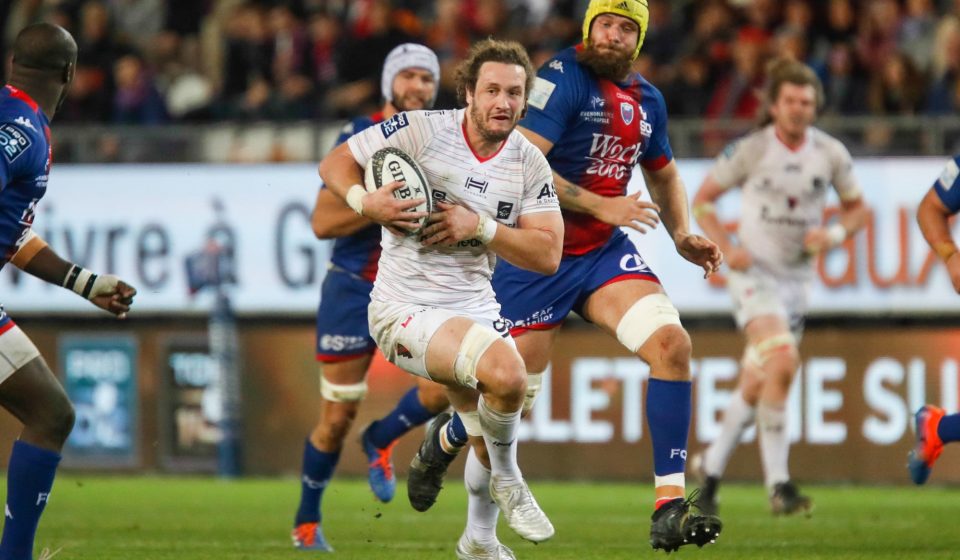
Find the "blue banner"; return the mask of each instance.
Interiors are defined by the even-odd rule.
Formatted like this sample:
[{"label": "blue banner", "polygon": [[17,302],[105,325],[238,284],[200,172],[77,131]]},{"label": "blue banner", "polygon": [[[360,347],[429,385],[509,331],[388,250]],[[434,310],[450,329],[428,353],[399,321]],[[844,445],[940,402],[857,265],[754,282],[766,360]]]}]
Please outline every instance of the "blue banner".
[{"label": "blue banner", "polygon": [[76,424],[63,450],[67,466],[96,467],[134,467],[139,465],[138,430],[137,353],[136,339],[132,335],[108,334],[94,336],[67,334],[60,337],[58,342],[60,365],[66,391],[76,410]]}]

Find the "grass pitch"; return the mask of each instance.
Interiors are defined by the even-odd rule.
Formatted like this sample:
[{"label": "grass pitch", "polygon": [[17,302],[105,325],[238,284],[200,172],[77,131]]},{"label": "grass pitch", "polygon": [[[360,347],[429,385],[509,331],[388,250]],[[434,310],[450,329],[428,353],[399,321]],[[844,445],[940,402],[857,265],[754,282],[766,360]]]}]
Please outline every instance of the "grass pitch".
[{"label": "grass pitch", "polygon": [[[39,531],[37,548],[61,549],[54,560],[248,560],[301,559],[321,555],[293,550],[288,537],[299,495],[299,484],[294,478],[227,482],[213,479],[141,477],[93,477],[71,475],[59,477]],[[802,486],[816,501],[813,518],[772,518],[760,485],[728,485],[722,489],[721,515],[726,526],[718,544],[701,549],[682,547],[679,557],[721,559],[935,559],[960,558],[960,490],[951,488]],[[325,496],[324,528],[338,559],[451,559],[465,519],[465,492],[458,481],[450,481],[433,510],[417,514],[407,503],[402,481],[395,501],[389,504],[376,503],[363,480],[334,479]],[[538,547],[520,540],[501,520],[499,536],[522,559],[627,559],[663,557],[664,552],[652,552],[647,541],[653,490],[647,485],[533,482],[532,489],[557,528],[557,536]]]}]

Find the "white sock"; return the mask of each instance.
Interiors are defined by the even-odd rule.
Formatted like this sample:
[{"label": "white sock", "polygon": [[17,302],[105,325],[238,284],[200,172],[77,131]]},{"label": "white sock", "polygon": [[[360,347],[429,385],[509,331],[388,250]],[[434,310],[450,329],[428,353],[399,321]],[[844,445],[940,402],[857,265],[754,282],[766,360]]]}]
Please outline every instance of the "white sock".
[{"label": "white sock", "polygon": [[714,440],[704,453],[703,462],[704,473],[708,476],[721,478],[733,452],[740,442],[744,432],[754,422],[756,409],[744,400],[740,392],[736,390],[724,412],[719,436]]},{"label": "white sock", "polygon": [[489,495],[489,486],[491,475],[491,471],[485,468],[477,457],[472,446],[468,453],[464,473],[464,481],[468,494],[467,526],[464,533],[469,540],[482,543],[497,542],[496,531],[499,508]]},{"label": "white sock", "polygon": [[521,413],[520,409],[511,413],[502,413],[489,408],[481,395],[478,402],[478,413],[483,435],[491,465],[492,472],[500,481],[509,483],[522,481],[522,476],[517,461],[517,437],[519,429]]},{"label": "white sock", "polygon": [[770,492],[776,483],[789,481],[788,465],[789,447],[790,443],[786,423],[785,404],[775,404],[760,402],[758,406],[757,415],[761,455],[765,478],[765,484]]}]

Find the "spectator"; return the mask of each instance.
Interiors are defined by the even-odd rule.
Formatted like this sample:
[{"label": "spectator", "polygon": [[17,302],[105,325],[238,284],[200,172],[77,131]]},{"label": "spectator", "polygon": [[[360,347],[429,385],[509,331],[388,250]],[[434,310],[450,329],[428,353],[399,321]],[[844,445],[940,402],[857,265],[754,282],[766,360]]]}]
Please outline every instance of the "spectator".
[{"label": "spectator", "polygon": [[167,120],[166,110],[163,101],[143,60],[137,54],[128,54],[119,58],[115,64],[114,71],[114,82],[116,86],[113,105],[113,121],[117,123],[150,125],[162,123]]}]

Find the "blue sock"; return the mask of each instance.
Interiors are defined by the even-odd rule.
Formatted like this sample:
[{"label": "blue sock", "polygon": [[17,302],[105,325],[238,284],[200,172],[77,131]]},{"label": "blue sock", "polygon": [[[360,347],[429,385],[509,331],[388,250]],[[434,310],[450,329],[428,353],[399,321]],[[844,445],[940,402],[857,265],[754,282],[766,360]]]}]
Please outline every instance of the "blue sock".
[{"label": "blue sock", "polygon": [[379,449],[385,448],[413,428],[423,424],[435,415],[425,408],[420,402],[418,396],[418,387],[413,387],[400,400],[394,410],[381,419],[372,423],[366,433],[367,440]]},{"label": "blue sock", "polygon": [[454,413],[446,428],[446,433],[447,441],[452,444],[460,447],[465,446],[468,442],[468,436],[459,414]]},{"label": "blue sock", "polygon": [[0,549],[0,560],[32,560],[34,538],[40,517],[49,498],[57,468],[61,458],[58,453],[40,448],[19,440],[14,443],[9,462],[7,480],[7,496],[5,522]]},{"label": "blue sock", "polygon": [[691,381],[669,381],[651,378],[648,383],[646,401],[646,414],[653,447],[654,469],[656,477],[685,472],[685,463],[691,411]]},{"label": "blue sock", "polygon": [[295,526],[305,523],[314,522],[319,522],[321,518],[320,509],[320,504],[324,490],[330,481],[340,456],[340,451],[332,453],[323,452],[315,448],[308,438],[305,444],[302,467],[301,486],[301,499],[295,520]]},{"label": "blue sock", "polygon": [[938,425],[937,430],[938,435],[943,442],[946,443],[956,441],[960,441],[960,413],[943,416]]}]

